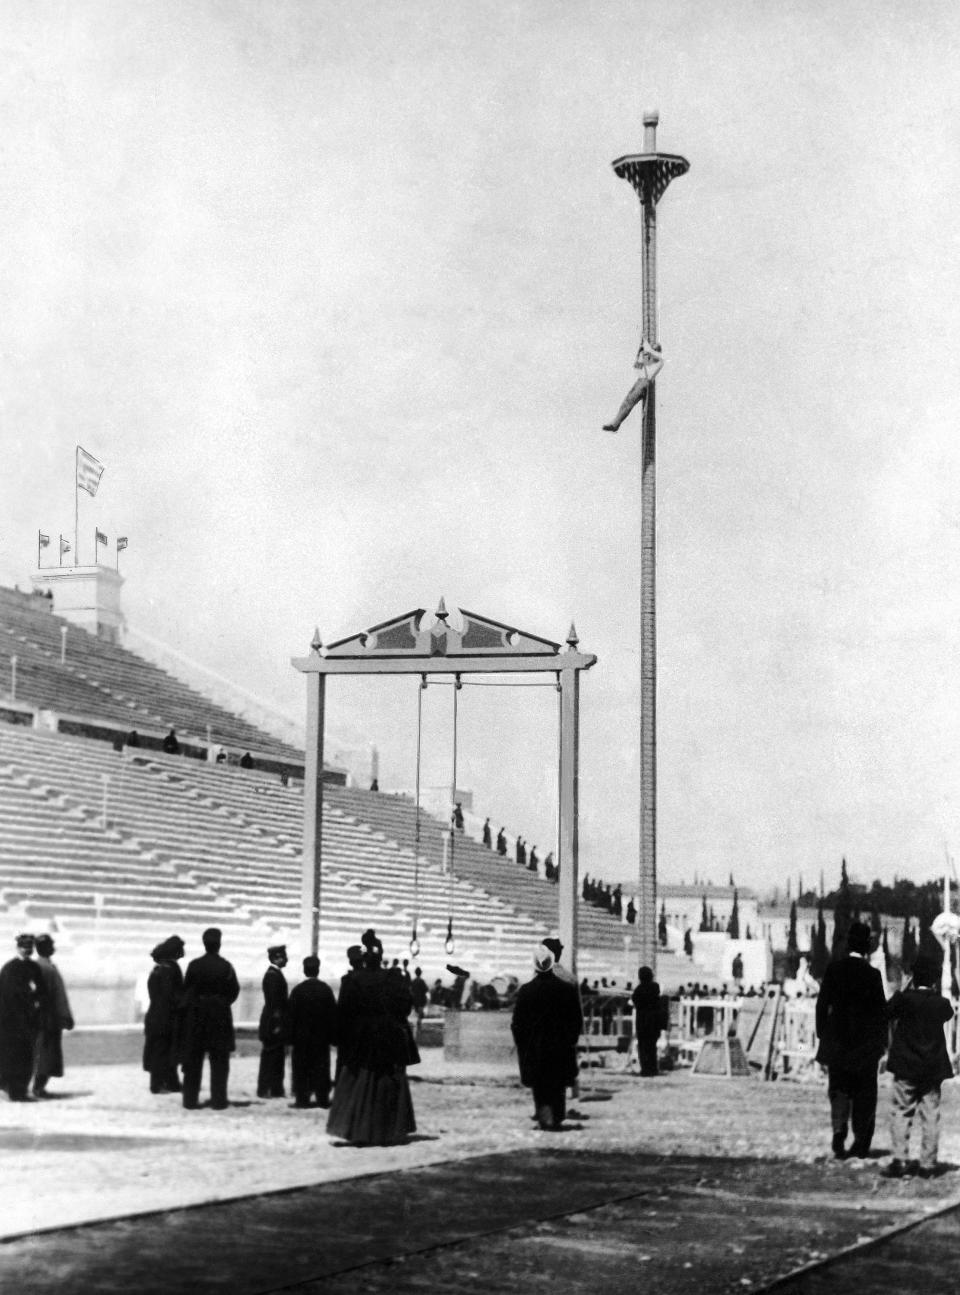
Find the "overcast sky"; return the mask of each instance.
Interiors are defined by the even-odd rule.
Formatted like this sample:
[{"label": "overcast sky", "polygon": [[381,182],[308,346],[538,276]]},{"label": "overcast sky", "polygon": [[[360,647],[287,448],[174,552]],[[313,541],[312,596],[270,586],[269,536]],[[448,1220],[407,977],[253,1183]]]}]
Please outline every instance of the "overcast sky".
[{"label": "overcast sky", "polygon": [[[639,421],[614,438],[600,431],[630,385],[640,317],[640,203],[608,163],[642,146],[642,108],[660,106],[659,146],[691,160],[659,205],[660,332],[667,361],[658,385],[659,875],[768,886],[790,875],[835,880],[844,853],[854,877],[926,876],[941,868],[946,841],[960,853],[960,530],[957,337],[960,320],[960,12],[951,0],[680,3],[444,0],[247,3],[230,0],[0,0],[0,415],[4,449],[0,573],[26,586],[39,530],[72,536],[74,445],[82,444],[106,465],[97,499],[81,498],[81,561],[90,561],[93,526],[131,540],[123,561],[128,622],[300,716],[304,682],[290,667],[318,625],[328,641],[418,606],[458,605],[558,640],[575,618],[582,648],[600,659],[582,683],[582,868],[628,879],[636,873],[639,806]],[[556,697],[480,689],[461,695],[461,779],[495,820],[549,849],[555,816]],[[416,684],[331,683],[331,727],[378,744],[384,786],[413,783]],[[449,778],[449,689],[428,694],[425,782]]]}]

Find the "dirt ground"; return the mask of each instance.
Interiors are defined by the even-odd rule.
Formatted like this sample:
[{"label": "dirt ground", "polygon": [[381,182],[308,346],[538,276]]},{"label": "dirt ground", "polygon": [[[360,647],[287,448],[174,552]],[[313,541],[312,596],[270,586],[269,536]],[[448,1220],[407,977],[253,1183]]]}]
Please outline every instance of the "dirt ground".
[{"label": "dirt ground", "polygon": [[[868,1161],[834,1162],[829,1156],[829,1122],[825,1086],[700,1077],[683,1070],[648,1080],[598,1071],[585,1074],[582,1115],[563,1136],[544,1134],[532,1123],[530,1097],[506,1068],[445,1064],[437,1051],[426,1051],[422,1065],[410,1072],[419,1132],[406,1146],[385,1149],[343,1147],[326,1136],[323,1112],[292,1109],[286,1100],[262,1101],[255,1097],[256,1057],[240,1057],[231,1067],[230,1110],[185,1112],[175,1095],[150,1097],[143,1072],[131,1065],[79,1066],[54,1085],[58,1099],[28,1104],[0,1103],[0,1149],[5,1167],[0,1184],[0,1227],[5,1275],[16,1273],[19,1254],[36,1269],[36,1253],[9,1239],[43,1230],[297,1188],[315,1190],[311,1211],[335,1213],[349,1200],[404,1197],[412,1185],[451,1207],[427,1266],[412,1253],[407,1210],[393,1231],[383,1215],[384,1268],[363,1268],[369,1290],[511,1289],[505,1274],[529,1269],[529,1289],[540,1289],[538,1277],[559,1264],[556,1291],[581,1289],[570,1274],[592,1254],[589,1282],[598,1278],[597,1255],[630,1268],[648,1263],[647,1289],[664,1291],[745,1289],[954,1201],[960,1202],[960,1085],[945,1085],[941,1158],[948,1171],[935,1180],[884,1181],[878,1174],[888,1150],[889,1088],[882,1080],[875,1156]],[[302,1287],[335,1291],[365,1254],[362,1227],[350,1250],[326,1253],[323,1284]],[[544,1198],[541,1164],[563,1157],[563,1192],[551,1203]],[[288,1227],[293,1197],[274,1197],[285,1202],[277,1227]],[[497,1183],[512,1173],[517,1185],[507,1200]],[[629,1289],[610,1275],[606,1290]],[[165,1289],[208,1289],[191,1283]]]}]

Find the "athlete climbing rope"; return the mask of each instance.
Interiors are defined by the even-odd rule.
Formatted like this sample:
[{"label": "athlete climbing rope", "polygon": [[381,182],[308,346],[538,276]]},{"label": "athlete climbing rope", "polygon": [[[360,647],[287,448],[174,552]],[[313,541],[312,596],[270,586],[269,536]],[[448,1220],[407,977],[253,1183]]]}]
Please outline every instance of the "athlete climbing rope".
[{"label": "athlete climbing rope", "polygon": [[662,367],[664,362],[660,346],[656,343],[650,343],[644,338],[641,343],[634,367],[640,371],[640,375],[624,399],[614,419],[603,426],[604,430],[614,432],[618,431],[623,422],[637,404],[645,401],[646,393]]}]

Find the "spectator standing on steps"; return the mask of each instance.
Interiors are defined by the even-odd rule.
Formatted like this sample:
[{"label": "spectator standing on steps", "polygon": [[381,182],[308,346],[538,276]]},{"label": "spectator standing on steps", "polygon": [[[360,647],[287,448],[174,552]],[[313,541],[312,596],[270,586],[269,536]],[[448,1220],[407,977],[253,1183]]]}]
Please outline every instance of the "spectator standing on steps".
[{"label": "spectator standing on steps", "polygon": [[505,832],[505,828],[502,826],[497,835],[497,853],[502,857],[506,857],[507,853],[507,842]]},{"label": "spectator standing on steps", "polygon": [[259,1023],[258,1036],[262,1046],[258,1077],[257,1096],[264,1099],[281,1098],[285,1095],[284,1078],[286,1050],[289,1030],[288,1003],[288,985],[282,970],[288,962],[286,948],[282,945],[268,948],[267,953],[269,964],[262,981],[264,1002]]},{"label": "spectator standing on steps", "polygon": [[[163,740],[162,744],[162,748],[165,753],[177,755],[180,751],[180,745],[174,728],[171,728]],[[129,746],[135,743],[128,742]]]},{"label": "spectator standing on steps", "polygon": [[489,816],[487,817],[483,825],[482,836],[483,845],[488,848],[492,848],[492,833]]},{"label": "spectator standing on steps", "polygon": [[187,1109],[197,1109],[204,1058],[208,1056],[210,1068],[211,1108],[221,1110],[228,1106],[227,1092],[230,1054],[236,1049],[231,1006],[239,996],[240,988],[233,966],[219,954],[223,934],[216,928],[207,928],[202,937],[205,953],[188,965],[184,983],[183,1030],[183,1106]]},{"label": "spectator standing on steps", "polygon": [[[864,1158],[868,1155],[874,1132],[878,1089],[877,1065],[886,1048],[887,1031],[886,1004],[880,972],[869,964],[871,928],[860,921],[850,925],[847,939],[848,955],[827,965],[816,1006],[816,1030],[819,1042],[816,1060],[828,1069],[828,1090],[831,1112],[833,1154],[837,1158]],[[852,1127],[853,1141],[848,1151],[845,1146],[849,1123]]]},{"label": "spectator standing on steps", "polygon": [[919,1175],[923,1178],[935,1175],[939,1142],[941,1087],[943,1081],[954,1076],[946,1045],[944,1026],[954,1016],[953,1006],[935,987],[939,972],[931,958],[921,954],[914,962],[911,985],[893,995],[887,1007],[887,1015],[895,1028],[887,1062],[887,1070],[894,1077],[891,1135],[893,1158],[884,1172],[884,1177],[901,1178],[907,1171],[910,1134],[914,1115],[919,1113],[921,1133]]}]

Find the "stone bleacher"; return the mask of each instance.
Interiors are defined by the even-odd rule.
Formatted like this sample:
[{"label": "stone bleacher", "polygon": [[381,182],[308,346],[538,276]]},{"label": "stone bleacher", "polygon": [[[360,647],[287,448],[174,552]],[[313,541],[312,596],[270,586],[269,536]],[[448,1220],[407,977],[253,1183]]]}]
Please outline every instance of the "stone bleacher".
[{"label": "stone bleacher", "polygon": [[[48,599],[0,587],[0,690],[8,694],[11,677],[10,657],[16,656],[16,701],[64,715],[110,723],[120,728],[143,730],[175,728],[181,737],[206,744],[208,727],[211,741],[240,751],[252,750],[302,763],[302,753],[207,699],[164,670],[124,648],[97,637],[53,614]],[[66,630],[65,660],[61,662],[62,632]]]}]

